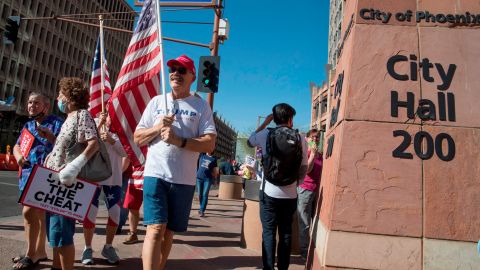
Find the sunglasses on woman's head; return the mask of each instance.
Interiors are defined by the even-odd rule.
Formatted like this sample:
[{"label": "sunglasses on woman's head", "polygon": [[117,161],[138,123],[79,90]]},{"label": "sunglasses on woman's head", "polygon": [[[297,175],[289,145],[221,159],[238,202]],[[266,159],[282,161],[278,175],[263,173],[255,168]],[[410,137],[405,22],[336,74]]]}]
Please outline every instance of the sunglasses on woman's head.
[{"label": "sunglasses on woman's head", "polygon": [[184,75],[186,74],[187,70],[185,67],[169,67],[169,73],[175,73],[177,70],[179,74]]}]

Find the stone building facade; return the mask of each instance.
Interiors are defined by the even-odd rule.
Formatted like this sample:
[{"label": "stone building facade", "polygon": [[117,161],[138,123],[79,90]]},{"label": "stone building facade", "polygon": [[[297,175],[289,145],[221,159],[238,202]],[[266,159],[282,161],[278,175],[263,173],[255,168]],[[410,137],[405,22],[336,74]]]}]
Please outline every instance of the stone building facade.
[{"label": "stone building facade", "polygon": [[236,152],[237,136],[237,132],[231,126],[226,123],[225,119],[222,119],[215,111],[214,116],[214,120],[217,132],[216,145],[214,155],[218,158],[222,158],[234,160],[235,158]]},{"label": "stone building facade", "polygon": [[323,81],[322,85],[317,85],[314,83],[310,83],[311,103],[311,120],[310,129],[316,129],[320,131],[321,137],[321,145],[323,145],[323,141],[324,133],[326,130],[327,115],[328,105],[328,83]]},{"label": "stone building facade", "polygon": [[316,213],[311,233],[312,238],[306,269],[320,270],[329,269],[415,269],[422,270],[479,269],[480,262],[477,247],[480,232],[479,165],[480,123],[480,106],[476,103],[480,98],[480,79],[478,75],[480,68],[480,43],[471,41],[480,39],[480,2],[468,0],[344,0],[338,58],[330,77],[330,96],[328,101],[323,166]]},{"label": "stone building facade", "polygon": [[338,57],[339,52],[338,51],[338,46],[342,37],[341,30],[342,23],[343,19],[343,10],[344,4],[346,0],[330,0],[330,7],[329,26],[329,30],[328,53],[328,63],[332,65],[332,68],[335,68]]},{"label": "stone building facade", "polygon": [[[31,91],[39,91],[47,95],[53,105],[57,94],[57,86],[59,79],[65,76],[75,76],[83,78],[87,83],[90,77],[95,47],[98,36],[98,28],[57,20],[21,20],[18,39],[15,45],[5,45],[0,42],[0,100],[5,100],[11,96],[15,97],[15,110],[11,112],[0,111],[0,153],[5,149],[5,145],[14,143],[17,136],[26,119],[26,104],[28,96]],[[134,18],[133,10],[125,0],[74,1],[70,0],[5,0],[0,2],[0,37],[5,29],[6,21],[9,16],[34,17],[47,17],[55,15],[103,13],[111,13],[104,16],[106,20],[104,25],[132,30]],[[131,34],[121,32],[105,31],[105,39],[106,57],[113,86],[120,70],[125,52],[130,40]],[[92,20],[81,20],[98,24],[98,15],[87,15],[83,18],[92,18]],[[52,111],[57,112],[56,106],[50,106]]]}]

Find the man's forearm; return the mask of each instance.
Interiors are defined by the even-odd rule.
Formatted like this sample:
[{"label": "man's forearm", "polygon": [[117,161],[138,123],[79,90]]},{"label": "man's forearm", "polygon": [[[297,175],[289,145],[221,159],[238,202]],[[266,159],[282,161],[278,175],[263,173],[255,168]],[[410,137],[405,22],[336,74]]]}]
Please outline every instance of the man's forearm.
[{"label": "man's forearm", "polygon": [[136,130],[134,134],[134,141],[139,147],[143,146],[149,143],[157,137],[160,133],[160,129],[156,126],[155,126],[151,128],[140,129]]},{"label": "man's forearm", "polygon": [[263,130],[268,126],[270,122],[265,121],[256,129],[255,133],[257,133]]},{"label": "man's forearm", "polygon": [[[188,138],[185,146],[184,149],[195,152],[206,153],[210,153],[214,151],[215,147],[216,135],[212,134],[207,134],[200,137],[192,138]],[[181,141],[180,139],[180,144],[176,146],[181,146]]]}]

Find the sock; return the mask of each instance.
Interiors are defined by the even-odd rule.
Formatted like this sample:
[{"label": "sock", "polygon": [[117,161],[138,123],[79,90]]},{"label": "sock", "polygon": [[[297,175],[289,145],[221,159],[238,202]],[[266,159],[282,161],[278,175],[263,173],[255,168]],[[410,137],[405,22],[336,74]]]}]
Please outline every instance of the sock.
[{"label": "sock", "polygon": [[113,246],[110,244],[105,244],[104,247],[106,248],[110,248]]},{"label": "sock", "polygon": [[85,246],[85,249],[83,250],[92,249],[92,246]]}]

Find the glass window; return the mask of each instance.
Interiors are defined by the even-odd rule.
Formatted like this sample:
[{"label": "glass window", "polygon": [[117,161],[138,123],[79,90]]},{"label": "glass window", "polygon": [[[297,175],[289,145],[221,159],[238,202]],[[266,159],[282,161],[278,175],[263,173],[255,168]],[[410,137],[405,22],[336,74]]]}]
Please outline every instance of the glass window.
[{"label": "glass window", "polygon": [[31,59],[32,59],[35,52],[35,49],[33,44],[29,46],[31,47],[30,48],[28,53],[28,57]]},{"label": "glass window", "polygon": [[8,60],[8,58],[7,57],[3,57],[0,69],[3,72],[5,72],[7,68]]},{"label": "glass window", "polygon": [[5,99],[4,82],[2,81],[0,81],[0,99],[3,100]]},{"label": "glass window", "polygon": [[37,11],[36,12],[37,14],[41,14],[43,10],[43,4],[39,2],[38,5]]},{"label": "glass window", "polygon": [[37,85],[42,86],[44,81],[44,73],[42,72],[40,72],[39,81],[38,79]]},{"label": "glass window", "polygon": [[8,5],[4,5],[2,13],[2,17],[5,21],[6,20],[10,13],[10,7]]},{"label": "glass window", "polygon": [[27,82],[31,80],[29,80],[30,78],[30,74],[31,68],[27,66],[25,71],[24,78]]},{"label": "glass window", "polygon": [[25,56],[27,56],[28,52],[28,44],[27,42],[23,42],[22,47],[22,54]]},{"label": "glass window", "polygon": [[37,0],[31,0],[29,9],[33,11],[33,10],[37,3]]},{"label": "glass window", "polygon": [[19,104],[20,102],[19,103],[21,95],[20,89],[17,85],[16,87],[15,85],[13,95],[15,98],[16,102],[13,103]]},{"label": "glass window", "polygon": [[42,59],[42,65],[45,65],[47,60],[47,53],[45,52],[43,52]]},{"label": "glass window", "polygon": [[40,61],[41,53],[41,49],[39,48],[37,48],[36,54],[35,58],[38,63]]},{"label": "glass window", "polygon": [[18,77],[20,81],[23,77],[24,66],[23,64],[19,64],[17,74],[17,79]]},{"label": "glass window", "polygon": [[48,63],[48,67],[51,68],[53,63],[53,56],[51,55],[49,55]]}]

